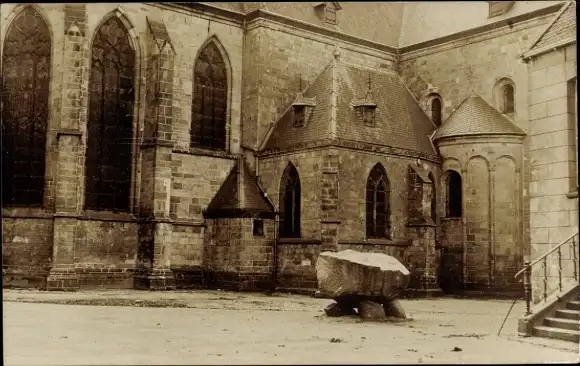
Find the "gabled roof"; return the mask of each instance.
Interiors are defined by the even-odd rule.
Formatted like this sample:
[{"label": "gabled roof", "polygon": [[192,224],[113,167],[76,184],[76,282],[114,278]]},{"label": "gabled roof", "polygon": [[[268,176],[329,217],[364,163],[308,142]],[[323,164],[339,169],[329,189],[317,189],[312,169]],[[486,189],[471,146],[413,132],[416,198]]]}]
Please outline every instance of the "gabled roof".
[{"label": "gabled roof", "polygon": [[204,217],[209,218],[221,218],[244,217],[250,214],[261,214],[266,217],[273,218],[275,214],[275,209],[259,185],[257,179],[250,169],[246,161],[241,157],[233,167],[228,176],[204,212]]},{"label": "gabled roof", "polygon": [[557,13],[552,21],[540,35],[530,48],[524,55],[525,58],[548,51],[554,46],[562,46],[566,44],[576,42],[576,6],[575,1],[570,1],[563,6],[561,10]]},{"label": "gabled roof", "polygon": [[[406,149],[413,151],[436,155],[428,136],[436,129],[396,73],[392,71],[371,69],[365,69],[338,61],[327,66],[304,93],[305,97],[316,98],[318,104],[314,107],[311,115],[303,127],[293,127],[292,110],[288,109],[277,122],[262,150],[272,150],[283,149],[294,145],[334,138],[346,141],[361,142]],[[355,108],[356,103],[366,97],[369,90],[369,76],[371,80],[372,102],[376,104],[375,126],[365,126],[359,113]],[[336,103],[331,103],[332,97],[336,97]],[[334,114],[332,108],[336,109]]]},{"label": "gabled roof", "polygon": [[437,131],[432,140],[436,140],[448,137],[471,136],[484,135],[518,135],[523,136],[527,134],[509,119],[490,105],[477,94],[473,94],[464,100]]}]

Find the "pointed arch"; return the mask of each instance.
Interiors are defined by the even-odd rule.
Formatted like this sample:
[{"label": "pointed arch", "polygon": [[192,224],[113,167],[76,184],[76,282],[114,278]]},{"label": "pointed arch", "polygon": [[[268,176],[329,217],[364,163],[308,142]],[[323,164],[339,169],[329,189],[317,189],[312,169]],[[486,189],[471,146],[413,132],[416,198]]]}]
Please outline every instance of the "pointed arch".
[{"label": "pointed arch", "polygon": [[49,116],[49,94],[51,70],[52,40],[49,24],[34,6],[25,6],[16,13],[6,32],[3,45],[2,62],[2,108],[1,112],[2,126],[2,200],[3,206],[42,206],[45,180],[46,138]]},{"label": "pointed arch", "polygon": [[91,47],[91,65],[89,81],[89,99],[87,131],[87,145],[85,165],[85,208],[94,210],[117,211],[129,211],[132,181],[133,149],[133,121],[136,84],[135,80],[137,55],[134,43],[122,16],[111,14],[96,28]]},{"label": "pointed arch", "polygon": [[197,55],[194,67],[193,87],[190,138],[190,146],[220,150],[228,149],[228,132],[229,108],[231,77],[231,68],[226,51],[219,41],[216,36],[211,36],[202,46]]},{"label": "pointed arch", "polygon": [[301,187],[299,175],[297,170],[293,164],[289,162],[282,175],[280,184],[279,199],[280,227],[280,237],[292,237],[297,238],[301,236]]},{"label": "pointed arch", "polygon": [[378,162],[371,170],[368,176],[366,186],[366,236],[369,238],[391,238],[391,220],[390,215],[391,211],[390,202],[390,183],[385,168]]}]

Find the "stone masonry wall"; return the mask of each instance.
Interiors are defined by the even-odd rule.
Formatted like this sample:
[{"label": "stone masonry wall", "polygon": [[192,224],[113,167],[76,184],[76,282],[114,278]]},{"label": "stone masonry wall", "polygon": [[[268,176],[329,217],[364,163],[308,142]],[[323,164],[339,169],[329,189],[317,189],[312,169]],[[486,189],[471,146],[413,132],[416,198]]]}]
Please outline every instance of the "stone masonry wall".
[{"label": "stone masonry wall", "polygon": [[[406,52],[401,55],[400,72],[403,79],[423,108],[427,109],[427,100],[430,93],[435,92],[442,96],[442,118],[444,122],[472,90],[497,108],[499,98],[494,93],[494,85],[503,78],[510,78],[515,84],[515,113],[511,117],[520,128],[529,133],[530,111],[528,105],[528,75],[527,66],[520,60],[520,55],[529,48],[553,18],[553,14],[520,23],[495,29],[487,33],[461,39],[415,51]],[[524,226],[524,234],[521,239],[523,246],[527,252],[530,245],[530,206],[529,197],[531,174],[529,163],[528,141],[524,140],[524,162],[521,168],[523,180],[523,195],[524,199],[522,211]]]},{"label": "stone masonry wall", "polygon": [[320,186],[322,179],[322,170],[323,156],[327,155],[325,149],[312,150],[290,153],[282,155],[274,155],[260,158],[258,174],[262,186],[274,205],[276,210],[279,211],[279,194],[282,175],[285,169],[290,162],[295,166],[299,176],[301,187],[301,237],[310,240],[314,239],[321,240],[320,206],[322,190]]},{"label": "stone masonry wall", "polygon": [[7,272],[3,277],[3,285],[6,287],[10,286],[25,287],[44,287],[45,282],[52,263],[52,242],[53,222],[51,218],[39,218],[35,219],[2,217],[2,268]]},{"label": "stone masonry wall", "polygon": [[[578,228],[578,201],[575,184],[577,149],[575,131],[577,127],[577,119],[572,116],[576,102],[569,103],[568,98],[574,98],[567,87],[568,81],[576,77],[577,57],[576,44],[538,56],[528,62],[529,80],[528,86],[530,125],[529,135],[530,145],[531,180],[530,187],[530,207],[531,245],[530,260],[534,260],[574,233]],[[558,268],[557,255],[553,254],[548,259],[549,292],[557,286]],[[533,289],[534,300],[538,300],[542,292],[543,270],[539,264],[534,270]],[[563,254],[564,277],[571,277],[573,273],[570,248],[564,247]]]},{"label": "stone masonry wall", "polygon": [[226,218],[208,220],[204,258],[204,277],[208,286],[215,288],[225,288],[237,290],[268,290],[272,288],[273,268],[274,220],[264,220],[264,236],[253,236],[253,218]]},{"label": "stone masonry wall", "polygon": [[283,114],[293,101],[300,87],[301,79],[303,89],[313,82],[326,65],[330,63],[337,46],[340,48],[340,57],[356,64],[394,69],[394,55],[345,42],[277,23],[264,20],[258,20],[248,23],[244,49],[244,68],[246,72],[244,79],[243,146],[256,150],[273,123]]},{"label": "stone masonry wall", "polygon": [[109,287],[132,288],[137,254],[138,232],[138,225],[133,222],[122,222],[87,220],[78,220],[75,236],[75,267],[78,274],[80,287]]},{"label": "stone masonry wall", "polygon": [[[192,265],[200,261],[202,242],[201,212],[220,185],[232,165],[226,154],[218,154],[219,158],[189,155],[189,131],[191,120],[192,79],[195,58],[200,48],[210,39],[218,45],[228,68],[228,151],[239,152],[240,130],[242,35],[241,24],[205,13],[177,9],[164,5],[97,3],[80,7],[58,4],[34,4],[48,24],[51,32],[53,52],[51,70],[49,132],[47,138],[47,171],[44,210],[25,210],[25,217],[32,218],[45,213],[51,219],[55,201],[61,202],[57,211],[66,211],[66,216],[58,230],[59,245],[64,246],[55,251],[70,266],[73,258],[78,261],[77,272],[82,272],[81,277],[93,276],[96,285],[105,277],[92,270],[92,264],[119,267],[127,257],[133,257],[139,244],[136,223],[128,224],[127,220],[135,220],[129,215],[116,216],[101,212],[98,216],[107,216],[106,222],[99,221],[93,213],[83,213],[84,191],[84,151],[86,144],[87,89],[91,42],[99,25],[109,16],[117,16],[127,28],[137,56],[136,63],[134,126],[134,150],[132,200],[133,214],[137,214],[140,197],[141,156],[139,143],[143,137],[145,109],[145,91],[149,80],[146,76],[149,33],[148,17],[164,23],[176,53],[175,60],[173,100],[173,138],[176,152],[174,162],[178,174],[197,171],[207,175],[178,179],[174,184],[191,190],[186,193],[178,188],[175,196],[183,200],[172,205],[172,218],[185,220],[185,229],[176,228],[176,249],[173,254],[174,263],[178,266]],[[2,4],[0,28],[0,41],[4,38],[8,24],[22,5]],[[22,235],[19,226],[25,227],[24,217],[19,219],[22,223],[14,224],[3,220],[5,240],[3,248],[12,250],[6,240]],[[52,231],[38,230],[47,234],[38,250],[49,253],[47,247],[53,243]],[[56,161],[60,153],[59,165],[59,196],[55,197]],[[30,256],[36,250],[28,250],[19,256],[23,262],[35,262]],[[74,237],[88,241],[88,246],[74,245]],[[17,213],[14,209],[3,209],[4,218]],[[187,167],[185,172],[179,172],[182,161]],[[146,234],[143,239],[144,246],[148,240]],[[61,140],[60,149],[57,141],[57,135]],[[51,247],[47,260],[53,255]],[[82,222],[75,223],[82,216]],[[66,118],[60,116],[66,112]]]},{"label": "stone masonry wall", "polygon": [[[384,155],[368,152],[340,149],[339,154],[339,180],[340,184],[339,195],[339,216],[341,222],[339,232],[339,241],[365,242],[366,233],[366,184],[371,169],[379,162],[386,170],[390,184],[391,192],[390,196],[391,212],[392,239],[407,239],[407,226],[408,190],[407,179],[409,164],[416,164],[416,159]],[[439,175],[438,165],[424,161],[426,169],[435,175]]]},{"label": "stone masonry wall", "polygon": [[[477,139],[458,138],[454,140],[439,142],[440,150],[444,160],[443,167],[444,173],[451,168],[458,169],[462,177],[463,201],[463,222],[465,226],[465,240],[463,257],[464,263],[464,284],[467,288],[480,289],[488,288],[507,289],[513,287],[521,288],[513,278],[515,274],[523,265],[524,246],[522,242],[523,232],[523,200],[516,197],[522,197],[522,180],[521,169],[523,162],[523,147],[521,139],[505,137],[481,137]],[[457,242],[460,228],[447,225],[444,228],[443,244],[451,248],[451,244]],[[441,190],[445,191],[445,179],[441,184]]]}]

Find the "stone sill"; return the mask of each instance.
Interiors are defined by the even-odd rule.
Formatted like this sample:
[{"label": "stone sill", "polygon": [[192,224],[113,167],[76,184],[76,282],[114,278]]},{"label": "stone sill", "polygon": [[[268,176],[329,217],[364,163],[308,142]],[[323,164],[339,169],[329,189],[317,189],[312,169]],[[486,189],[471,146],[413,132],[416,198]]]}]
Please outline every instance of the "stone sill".
[{"label": "stone sill", "polygon": [[442,221],[462,221],[462,217],[448,217],[444,218],[439,219]]},{"label": "stone sill", "polygon": [[371,245],[392,246],[411,246],[413,242],[409,239],[397,239],[393,240],[387,239],[375,239],[370,238],[357,241],[353,240],[354,241],[339,241],[338,244],[345,245]]},{"label": "stone sill", "polygon": [[52,212],[49,212],[39,207],[8,207],[6,208],[2,208],[2,216],[5,218],[9,218],[38,219],[52,219],[54,215]]},{"label": "stone sill", "polygon": [[318,245],[322,244],[322,240],[318,239],[306,238],[280,238],[277,240],[277,244],[287,245],[314,244]]},{"label": "stone sill", "polygon": [[578,198],[578,191],[573,191],[575,192],[570,192],[566,194],[566,197],[570,199],[574,199]]},{"label": "stone sill", "polygon": [[232,154],[227,151],[219,150],[215,150],[192,147],[188,150],[173,149],[172,152],[175,153],[191,155],[198,156],[204,156],[220,158],[231,159],[236,159],[236,156]]},{"label": "stone sill", "polygon": [[100,211],[86,210],[79,215],[78,218],[80,220],[108,221],[127,222],[137,222],[137,218],[133,214],[126,212],[114,212]]}]

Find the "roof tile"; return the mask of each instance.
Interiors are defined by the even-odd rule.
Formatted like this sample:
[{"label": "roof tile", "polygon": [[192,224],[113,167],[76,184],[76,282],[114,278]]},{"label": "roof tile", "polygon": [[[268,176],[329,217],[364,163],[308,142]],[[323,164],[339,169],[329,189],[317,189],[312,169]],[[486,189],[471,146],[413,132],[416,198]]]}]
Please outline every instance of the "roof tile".
[{"label": "roof tile", "polygon": [[452,137],[482,135],[526,135],[526,133],[512,122],[509,118],[502,114],[490,105],[478,95],[472,94],[461,103],[458,107],[437,131],[433,138],[435,140],[447,137]]},{"label": "roof tile", "polygon": [[[401,148],[429,154],[436,154],[429,138],[435,127],[422,110],[396,73],[364,69],[338,61],[336,69],[338,79],[336,125],[337,139]],[[330,99],[332,83],[332,67],[328,65],[309,88],[303,93],[305,97],[315,98],[318,102],[304,127],[293,127],[292,110],[288,110],[277,122],[264,148],[266,150],[282,149],[298,144],[318,141],[330,138]],[[372,98],[376,106],[375,126],[365,126],[352,104],[367,96],[369,77],[371,81]]]}]

